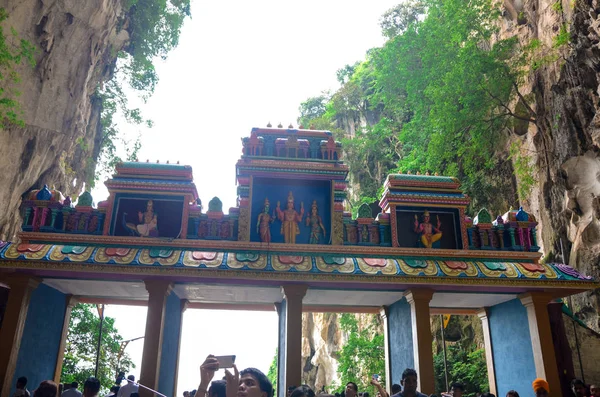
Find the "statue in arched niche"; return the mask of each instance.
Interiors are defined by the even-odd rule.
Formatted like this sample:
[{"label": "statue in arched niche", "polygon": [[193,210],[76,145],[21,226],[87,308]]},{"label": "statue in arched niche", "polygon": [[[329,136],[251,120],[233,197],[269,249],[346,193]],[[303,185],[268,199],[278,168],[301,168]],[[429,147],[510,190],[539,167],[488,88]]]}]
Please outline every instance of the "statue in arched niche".
[{"label": "statue in arched niche", "polygon": [[430,215],[429,211],[425,210],[422,216],[422,221],[423,222],[419,223],[417,214],[415,215],[414,226],[414,232],[420,235],[420,242],[427,248],[432,248],[433,244],[438,241],[442,238],[441,222],[438,215],[436,226],[433,225],[430,221]]},{"label": "statue in arched niche", "polygon": [[326,236],[326,230],[324,226],[321,218],[318,213],[318,206],[316,200],[314,200],[311,207],[311,212],[306,218],[306,226],[310,226],[310,233],[309,244],[319,244],[321,241],[321,235]]},{"label": "statue in arched niche", "polygon": [[126,227],[131,230],[143,237],[158,237],[158,230],[157,226],[158,224],[157,215],[154,209],[153,204],[153,200],[148,200],[146,204],[146,212],[138,211],[138,219],[139,223],[137,225],[133,223],[126,223]]},{"label": "statue in arched niche", "polygon": [[292,244],[296,244],[296,236],[301,233],[297,224],[302,221],[304,210],[303,202],[300,205],[300,214],[294,208],[294,198],[291,190],[288,195],[287,203],[287,207],[285,210],[281,210],[279,200],[277,203],[276,212],[278,219],[282,222],[281,229],[281,234],[284,235],[284,239],[285,243]]}]

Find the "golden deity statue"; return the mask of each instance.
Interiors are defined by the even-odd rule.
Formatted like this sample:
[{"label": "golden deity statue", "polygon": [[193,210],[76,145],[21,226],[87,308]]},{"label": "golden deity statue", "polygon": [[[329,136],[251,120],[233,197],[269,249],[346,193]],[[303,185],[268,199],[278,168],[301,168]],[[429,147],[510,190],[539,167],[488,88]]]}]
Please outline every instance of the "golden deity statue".
[{"label": "golden deity statue", "polygon": [[423,221],[419,223],[417,214],[415,215],[414,228],[414,232],[420,234],[420,240],[423,245],[427,248],[432,248],[433,244],[438,241],[442,238],[441,223],[438,215],[436,227],[430,223],[430,213],[426,210],[423,214]]},{"label": "golden deity statue", "polygon": [[302,221],[304,210],[303,202],[300,205],[300,214],[294,208],[294,198],[291,190],[288,195],[287,203],[287,207],[285,210],[281,210],[279,201],[278,200],[276,210],[277,218],[282,222],[281,227],[281,234],[284,235],[284,241],[288,244],[296,244],[296,236],[301,233],[297,224]]}]

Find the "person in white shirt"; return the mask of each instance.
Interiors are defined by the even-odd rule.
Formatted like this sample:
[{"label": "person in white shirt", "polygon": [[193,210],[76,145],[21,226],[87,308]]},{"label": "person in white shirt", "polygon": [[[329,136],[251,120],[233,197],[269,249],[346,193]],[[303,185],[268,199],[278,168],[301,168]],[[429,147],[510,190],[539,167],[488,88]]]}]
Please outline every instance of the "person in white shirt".
[{"label": "person in white shirt", "polygon": [[[78,386],[78,382],[72,382],[69,388],[64,390],[60,397],[82,397],[82,393],[77,390]],[[65,387],[67,386],[66,384]]]},{"label": "person in white shirt", "polygon": [[135,383],[135,376],[130,374],[127,378],[127,384],[122,386],[119,390],[117,397],[130,397],[132,393],[137,393],[139,388],[139,387],[137,383]]}]

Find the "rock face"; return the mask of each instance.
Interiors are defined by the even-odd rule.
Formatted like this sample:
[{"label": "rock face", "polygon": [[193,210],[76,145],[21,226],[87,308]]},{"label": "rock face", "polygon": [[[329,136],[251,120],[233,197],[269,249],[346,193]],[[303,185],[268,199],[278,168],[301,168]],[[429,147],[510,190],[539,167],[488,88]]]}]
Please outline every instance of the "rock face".
[{"label": "rock face", "polygon": [[[334,313],[303,313],[303,325],[302,358],[304,363],[302,380],[304,384],[308,385],[316,391],[321,391],[323,387],[340,386],[340,378],[338,374],[338,363],[339,353],[349,336],[340,327],[340,314]],[[379,315],[367,314],[355,314],[359,333],[365,329],[371,329],[375,332],[383,333],[383,324]],[[377,326],[371,328],[375,320]]]},{"label": "rock face", "polygon": [[22,81],[17,88],[21,93],[18,99],[22,106],[25,128],[13,127],[0,131],[0,239],[13,239],[20,226],[20,216],[18,212],[22,194],[33,188],[41,188],[45,183],[69,195],[79,194],[83,184],[93,173],[93,163],[99,153],[101,139],[100,118],[101,104],[94,94],[100,82],[111,76],[116,59],[116,54],[128,39],[126,31],[117,32],[117,26],[122,13],[120,0],[98,0],[90,1],[68,0],[0,0],[0,6],[7,10],[9,17],[4,24],[6,32],[12,27],[18,32],[19,37],[27,40],[35,46],[36,67],[22,65],[17,69]]},{"label": "rock face", "polygon": [[[524,94],[532,94],[535,99],[533,106],[537,123],[529,126],[527,133],[520,138],[535,162],[537,183],[530,197],[523,204],[531,210],[539,221],[540,242],[544,253],[550,261],[564,250],[565,261],[584,274],[600,278],[600,229],[597,196],[600,190],[600,163],[596,156],[600,147],[599,77],[600,65],[600,22],[598,15],[600,5],[594,0],[563,1],[547,0],[528,2],[505,0],[505,12],[501,32],[502,36],[518,35],[522,42],[526,43],[533,39],[540,40],[546,48],[552,48],[561,29],[566,29],[570,36],[570,43],[555,50],[559,61],[549,63],[539,68],[520,88]],[[577,296],[574,300],[574,312],[596,331],[600,329],[598,313],[600,305],[598,291]]]}]

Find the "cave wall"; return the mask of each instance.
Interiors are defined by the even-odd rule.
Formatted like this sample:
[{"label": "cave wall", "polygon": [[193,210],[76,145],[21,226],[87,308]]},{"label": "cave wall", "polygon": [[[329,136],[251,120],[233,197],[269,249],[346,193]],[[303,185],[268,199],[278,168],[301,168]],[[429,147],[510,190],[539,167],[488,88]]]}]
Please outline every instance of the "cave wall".
[{"label": "cave wall", "polygon": [[94,94],[100,82],[110,77],[114,69],[117,54],[129,37],[125,30],[118,32],[117,27],[122,13],[121,0],[98,0],[90,1],[68,0],[0,0],[0,6],[7,10],[9,17],[4,23],[5,32],[9,32],[11,27],[17,31],[20,38],[26,39],[34,45],[36,66],[20,65],[17,69],[22,81],[15,88],[22,93],[18,98],[22,106],[24,127],[10,127],[0,131],[0,166],[3,171],[0,175],[0,239],[13,239],[20,226],[19,207],[22,195],[31,189],[41,187],[45,184],[60,190],[66,195],[77,195],[81,190],[84,181],[89,179],[93,167],[86,167],[86,162],[96,158],[99,152],[101,139],[100,118],[101,104]]},{"label": "cave wall", "polygon": [[[525,134],[514,134],[511,141],[520,140],[524,152],[531,158],[537,182],[529,196],[520,198],[522,205],[533,213],[539,221],[538,240],[546,259],[566,262],[586,275],[600,279],[600,221],[596,195],[600,193],[600,162],[597,156],[600,142],[599,83],[600,59],[600,21],[598,17],[600,6],[596,0],[532,0],[524,1],[504,0],[504,12],[499,37],[518,36],[522,44],[526,44],[537,38],[546,48],[546,54],[553,54],[558,60],[547,62],[521,83],[520,90],[525,96],[533,99],[532,104],[537,122],[530,125]],[[597,290],[575,296],[573,311],[597,332],[600,328],[599,315],[600,300]],[[569,32],[570,42],[557,48],[554,44],[562,26]]]}]

